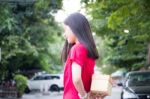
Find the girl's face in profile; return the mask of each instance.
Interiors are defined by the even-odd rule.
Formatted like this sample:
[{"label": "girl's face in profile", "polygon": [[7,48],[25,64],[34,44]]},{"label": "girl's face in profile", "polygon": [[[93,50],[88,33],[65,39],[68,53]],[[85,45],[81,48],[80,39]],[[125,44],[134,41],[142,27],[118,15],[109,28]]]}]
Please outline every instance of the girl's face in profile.
[{"label": "girl's face in profile", "polygon": [[69,42],[67,43],[71,43],[72,44],[77,42],[77,38],[76,37],[69,26],[64,24],[64,35],[65,39]]}]

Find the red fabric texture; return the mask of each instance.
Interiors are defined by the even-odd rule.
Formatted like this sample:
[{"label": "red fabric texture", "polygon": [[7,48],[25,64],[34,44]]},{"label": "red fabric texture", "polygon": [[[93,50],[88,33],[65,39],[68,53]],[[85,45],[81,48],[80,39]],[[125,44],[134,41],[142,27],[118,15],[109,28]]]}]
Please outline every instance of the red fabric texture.
[{"label": "red fabric texture", "polygon": [[92,76],[93,72],[94,74],[95,59],[91,58],[88,57],[88,52],[86,48],[83,44],[79,43],[77,44],[75,44],[71,49],[65,64],[64,73],[64,90],[63,99],[79,99],[78,93],[74,86],[73,82],[72,81],[72,63],[75,62],[80,65],[82,70],[80,71],[82,71],[81,76],[82,76],[82,80],[84,87],[87,93],[88,92],[90,91]]}]

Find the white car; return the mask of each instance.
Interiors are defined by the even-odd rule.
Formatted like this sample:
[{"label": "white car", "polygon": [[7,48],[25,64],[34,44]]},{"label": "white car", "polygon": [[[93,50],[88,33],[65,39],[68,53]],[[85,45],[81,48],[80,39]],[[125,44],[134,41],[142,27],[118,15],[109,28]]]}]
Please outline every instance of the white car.
[{"label": "white car", "polygon": [[36,75],[34,76],[28,81],[27,86],[28,86],[25,91],[27,93],[28,93],[32,90],[42,90],[40,91],[44,90],[53,91],[51,92],[55,91],[59,91],[58,92],[62,90],[63,90],[63,75],[61,74],[43,74],[39,75]]}]

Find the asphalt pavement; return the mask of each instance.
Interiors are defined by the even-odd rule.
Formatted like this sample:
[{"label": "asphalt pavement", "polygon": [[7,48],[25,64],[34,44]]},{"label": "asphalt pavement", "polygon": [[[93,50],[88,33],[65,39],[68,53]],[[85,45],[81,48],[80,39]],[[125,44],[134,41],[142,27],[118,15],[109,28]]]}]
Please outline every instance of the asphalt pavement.
[{"label": "asphalt pavement", "polygon": [[[49,93],[43,93],[45,94],[37,92],[35,92],[37,93],[33,92],[29,94],[24,94],[22,98],[23,99],[62,99],[62,96],[63,92],[57,93],[59,92]],[[121,87],[113,87],[112,91],[112,95],[110,96],[105,97],[105,99],[120,99]]]},{"label": "asphalt pavement", "polygon": [[107,96],[105,99],[121,99],[121,93],[122,87],[113,87],[111,96]]}]

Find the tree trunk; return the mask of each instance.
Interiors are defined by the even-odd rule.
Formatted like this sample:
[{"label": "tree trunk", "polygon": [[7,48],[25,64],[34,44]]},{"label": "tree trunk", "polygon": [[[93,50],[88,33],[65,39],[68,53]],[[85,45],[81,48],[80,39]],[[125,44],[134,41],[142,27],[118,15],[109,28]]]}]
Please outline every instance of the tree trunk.
[{"label": "tree trunk", "polygon": [[148,48],[147,61],[147,65],[150,66],[150,44],[149,42]]}]

